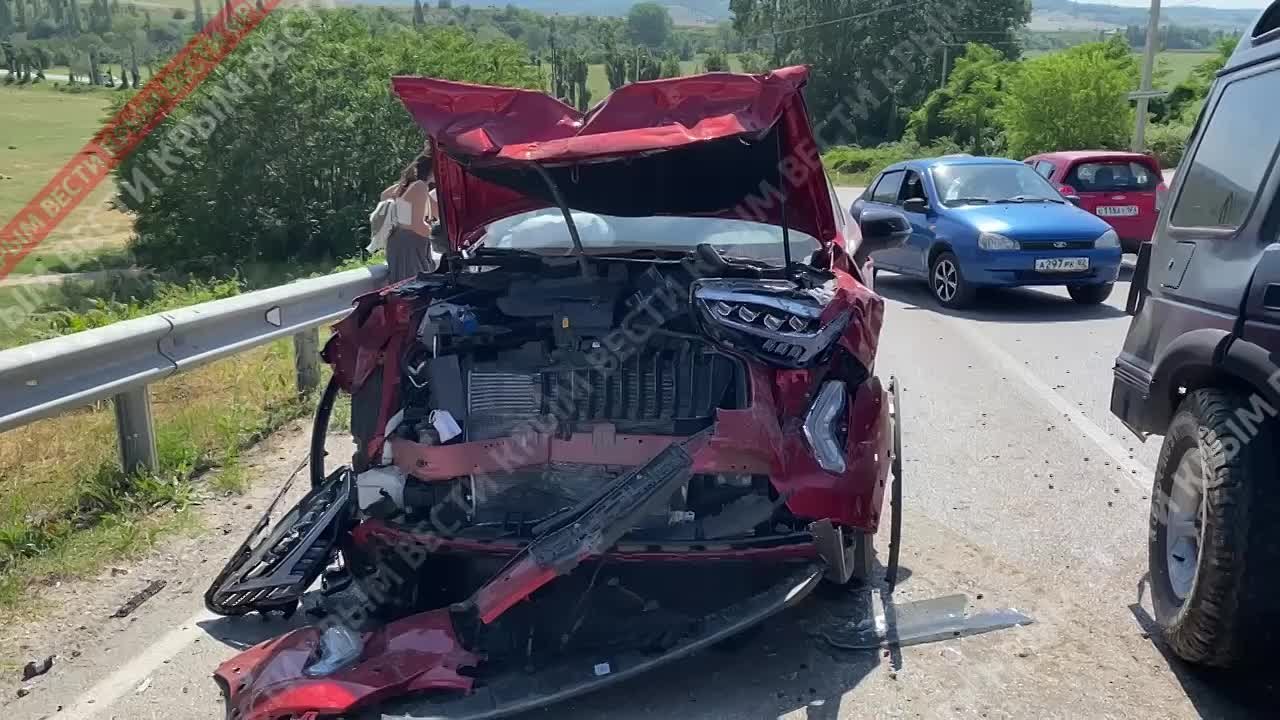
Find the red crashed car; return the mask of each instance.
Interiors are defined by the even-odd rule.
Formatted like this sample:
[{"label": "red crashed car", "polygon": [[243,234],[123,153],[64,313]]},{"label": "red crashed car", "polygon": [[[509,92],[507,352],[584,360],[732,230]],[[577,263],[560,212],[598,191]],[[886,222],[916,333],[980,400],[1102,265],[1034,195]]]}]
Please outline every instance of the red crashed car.
[{"label": "red crashed car", "polygon": [[1078,205],[1108,222],[1120,236],[1124,252],[1136,253],[1141,244],[1151,239],[1166,190],[1158,160],[1148,154],[1114,151],[1071,151],[1049,153],[1029,157],[1024,161],[1056,186],[1065,197],[1079,197]]},{"label": "red crashed car", "polygon": [[[243,544],[205,596],[208,607],[222,614],[295,610],[310,586],[303,606],[320,621],[246,651],[217,669],[231,716],[239,720],[356,716],[372,709],[408,717],[475,718],[518,712],[616,681],[727,638],[802,600],[824,575],[835,583],[867,578],[888,480],[899,472],[894,391],[874,374],[884,302],[862,282],[868,253],[907,239],[906,218],[888,211],[849,222],[824,175],[803,101],[804,67],[759,75],[716,74],[628,85],[585,116],[541,93],[420,78],[395,78],[394,89],[436,147],[439,198],[453,251],[440,269],[359,299],[323,351],[335,374],[317,425],[323,428],[337,392],[351,393],[354,463],[330,474],[313,468],[313,489],[296,507]],[[887,570],[896,568],[896,521]],[[325,451],[320,431],[312,458]]]}]

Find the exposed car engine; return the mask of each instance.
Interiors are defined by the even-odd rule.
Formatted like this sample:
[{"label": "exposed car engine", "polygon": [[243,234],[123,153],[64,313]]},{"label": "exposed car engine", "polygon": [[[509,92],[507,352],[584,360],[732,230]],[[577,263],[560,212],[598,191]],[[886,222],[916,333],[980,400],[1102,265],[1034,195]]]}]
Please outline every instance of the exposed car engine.
[{"label": "exposed car engine", "polygon": [[[444,447],[540,435],[564,439],[627,436],[685,438],[711,427],[718,410],[742,410],[752,402],[747,355],[762,355],[781,365],[804,365],[823,356],[848,320],[847,313],[824,325],[818,320],[831,293],[817,270],[800,282],[762,277],[778,271],[746,262],[728,263],[707,246],[698,252],[712,261],[698,266],[687,257],[593,258],[586,277],[577,263],[525,253],[483,251],[453,275],[425,276],[398,291],[423,303],[417,310],[415,342],[403,355],[399,416],[393,437],[421,446]],[[472,538],[529,538],[560,514],[586,502],[636,464],[634,458],[585,451],[591,461],[518,462],[445,479],[399,462],[406,475],[398,501],[364,509],[398,522],[446,524],[454,536]],[[629,539],[698,541],[788,533],[798,531],[765,474],[742,472],[697,475],[635,528]],[[357,435],[373,428],[356,416]],[[356,407],[376,407],[356,395]],[[731,277],[704,277],[708,271]]]}]

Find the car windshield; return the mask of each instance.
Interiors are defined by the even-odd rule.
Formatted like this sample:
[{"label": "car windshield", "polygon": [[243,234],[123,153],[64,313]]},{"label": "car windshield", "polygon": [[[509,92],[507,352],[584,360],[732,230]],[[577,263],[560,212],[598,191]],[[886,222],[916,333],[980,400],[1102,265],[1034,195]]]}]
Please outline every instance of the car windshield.
[{"label": "car windshield", "polygon": [[1155,171],[1145,163],[1133,161],[1102,161],[1082,163],[1076,166],[1065,182],[1079,192],[1102,192],[1147,191],[1155,190],[1159,182]]},{"label": "car windshield", "polygon": [[942,203],[948,206],[1010,202],[1064,202],[1061,196],[1045,179],[1029,166],[1020,164],[962,164],[936,166],[931,171],[938,195]]},{"label": "car windshield", "polygon": [[[783,262],[782,229],[777,226],[746,220],[716,218],[667,216],[623,217],[574,211],[572,215],[585,251],[591,254],[619,253],[645,249],[688,252],[704,242],[715,246],[724,256],[757,260],[782,266]],[[526,251],[549,255],[566,255],[572,252],[572,241],[560,210],[549,208],[516,215],[490,224],[481,241],[488,248]],[[820,248],[817,239],[792,229],[789,233],[793,260],[802,261]]]}]

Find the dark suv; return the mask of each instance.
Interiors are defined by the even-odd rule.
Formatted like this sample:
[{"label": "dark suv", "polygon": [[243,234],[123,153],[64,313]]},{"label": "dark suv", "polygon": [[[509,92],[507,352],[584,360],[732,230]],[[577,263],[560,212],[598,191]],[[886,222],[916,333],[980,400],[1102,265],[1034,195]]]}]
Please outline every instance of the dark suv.
[{"label": "dark suv", "polygon": [[1280,479],[1277,475],[1277,417],[1280,407],[1280,172],[1273,172],[1280,133],[1280,4],[1274,3],[1260,15],[1213,86],[1171,190],[1172,204],[1161,216],[1152,241],[1141,248],[1127,308],[1134,318],[1116,367],[1111,409],[1135,434],[1164,434],[1153,490],[1149,542],[1150,582],[1156,618],[1173,650],[1187,661],[1225,667],[1267,652],[1280,615]]}]

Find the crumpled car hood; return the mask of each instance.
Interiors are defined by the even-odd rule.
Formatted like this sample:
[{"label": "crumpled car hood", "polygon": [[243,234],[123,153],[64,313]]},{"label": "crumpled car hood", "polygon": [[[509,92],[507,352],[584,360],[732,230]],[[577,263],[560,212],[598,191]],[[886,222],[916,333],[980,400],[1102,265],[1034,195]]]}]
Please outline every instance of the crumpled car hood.
[{"label": "crumpled car hood", "polygon": [[802,94],[809,73],[806,67],[791,67],[760,75],[718,73],[634,83],[617,90],[585,114],[539,91],[476,85],[424,77],[395,77],[392,87],[436,147],[438,194],[452,246],[457,249],[473,243],[496,220],[555,205],[542,177],[532,169],[537,164],[551,172],[571,209],[629,217],[657,215],[713,216],[782,224],[828,243],[836,234],[834,209]]}]

